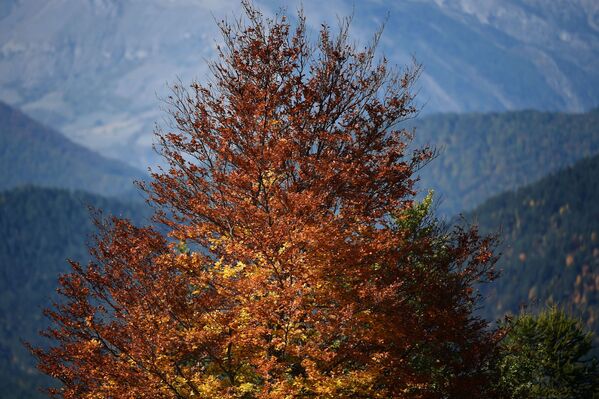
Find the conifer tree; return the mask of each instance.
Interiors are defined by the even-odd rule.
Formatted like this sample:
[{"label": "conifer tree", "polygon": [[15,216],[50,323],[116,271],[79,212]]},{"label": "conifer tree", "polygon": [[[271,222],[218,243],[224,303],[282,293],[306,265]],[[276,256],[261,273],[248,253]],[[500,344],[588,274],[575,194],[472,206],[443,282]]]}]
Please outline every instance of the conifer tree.
[{"label": "conifer tree", "polygon": [[501,358],[499,362],[500,382],[503,390],[512,398],[532,399],[551,398],[564,398],[579,399],[599,397],[599,360],[592,356],[593,343],[592,334],[586,330],[580,321],[568,315],[562,310],[554,306],[537,315],[523,314],[508,322],[506,337],[501,344]]}]

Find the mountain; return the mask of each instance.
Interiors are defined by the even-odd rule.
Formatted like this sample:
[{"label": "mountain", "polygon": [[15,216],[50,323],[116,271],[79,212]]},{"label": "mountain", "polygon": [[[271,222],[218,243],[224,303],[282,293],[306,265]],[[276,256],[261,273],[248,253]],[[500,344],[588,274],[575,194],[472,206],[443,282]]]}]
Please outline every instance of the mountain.
[{"label": "mountain", "polygon": [[575,114],[552,112],[524,111],[497,113],[444,114],[425,117],[408,125],[416,125],[415,146],[430,144],[438,149],[438,157],[420,171],[421,181],[418,186],[424,190],[432,188],[442,197],[439,207],[440,213],[449,216],[472,209],[491,196],[534,182],[548,174],[571,165],[578,160],[599,153],[599,108],[590,112]]},{"label": "mountain", "polygon": [[599,154],[523,188],[494,197],[475,209],[466,219],[477,221],[482,232],[500,231],[502,255],[497,267],[504,270],[499,280],[484,288],[487,298],[483,314],[489,318],[497,318],[506,313],[517,313],[522,304],[534,310],[548,303],[557,303],[579,316],[595,333],[599,335]]},{"label": "mountain", "polygon": [[121,162],[106,158],[80,145],[74,143],[54,130],[44,126],[15,109],[0,102],[0,190],[27,184],[85,190],[110,196],[133,196],[136,192],[132,180],[144,178],[144,174],[138,170]]},{"label": "mountain", "polygon": [[[22,109],[76,141],[104,154],[144,168],[157,160],[151,148],[153,126],[163,118],[158,98],[167,95],[166,82],[205,80],[207,69],[206,60],[215,57],[214,47],[220,38],[214,21],[240,14],[239,0],[70,0],[50,2],[39,0],[4,0],[0,6],[0,99]],[[424,66],[418,98],[426,113],[517,110],[526,108],[582,112],[599,105],[599,34],[599,2],[592,0],[368,0],[357,2],[350,0],[304,1],[256,0],[256,4],[269,15],[285,4],[291,14],[302,4],[313,36],[323,20],[335,26],[338,16],[353,15],[352,37],[365,43],[383,22],[386,27],[379,47],[392,64],[405,65],[413,54]]]},{"label": "mountain", "polygon": [[38,386],[45,385],[48,381],[37,372],[34,361],[22,344],[21,340],[38,344],[44,342],[37,332],[46,326],[46,320],[42,315],[42,309],[48,307],[51,301],[56,299],[55,290],[58,285],[57,276],[69,270],[66,258],[85,261],[89,258],[86,245],[91,239],[91,235],[95,230],[87,207],[92,206],[103,211],[104,215],[115,215],[129,218],[139,223],[146,223],[150,212],[143,203],[127,203],[87,193],[45,188],[26,187],[0,192],[0,280],[0,397],[20,399],[43,397],[36,391]]}]

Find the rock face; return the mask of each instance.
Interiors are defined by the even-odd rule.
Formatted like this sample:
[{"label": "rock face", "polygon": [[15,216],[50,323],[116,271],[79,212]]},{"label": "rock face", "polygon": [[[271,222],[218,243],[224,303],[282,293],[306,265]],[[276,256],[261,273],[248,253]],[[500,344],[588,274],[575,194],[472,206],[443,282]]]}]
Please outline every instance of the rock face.
[{"label": "rock face", "polygon": [[[206,77],[206,60],[214,57],[214,44],[218,37],[215,20],[240,14],[238,0],[66,0],[49,2],[41,0],[3,0],[0,5],[0,99],[20,108],[75,140],[103,153],[143,167],[156,160],[151,148],[153,123],[162,121],[159,98],[168,92],[166,84],[180,78],[185,84],[195,78],[201,81]],[[599,47],[599,2],[592,0],[447,0],[366,1],[334,0],[327,2],[303,0],[310,27],[316,30],[323,19],[334,25],[338,15],[354,15],[354,37],[365,41],[389,15],[380,47],[392,63],[405,64],[413,54],[425,67],[421,81],[420,102],[425,105],[424,112],[449,111],[481,111],[532,108],[551,110],[583,111],[599,104]],[[284,2],[264,0],[255,2],[269,15]],[[290,14],[301,2],[294,0],[286,3]]]}]

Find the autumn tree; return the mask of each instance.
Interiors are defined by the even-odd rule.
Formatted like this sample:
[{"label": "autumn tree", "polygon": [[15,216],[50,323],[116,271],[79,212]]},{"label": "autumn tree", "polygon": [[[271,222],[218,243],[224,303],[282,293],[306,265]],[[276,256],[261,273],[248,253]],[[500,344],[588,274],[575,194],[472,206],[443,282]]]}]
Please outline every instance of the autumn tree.
[{"label": "autumn tree", "polygon": [[429,149],[407,150],[412,134],[399,124],[416,114],[412,88],[420,68],[416,65],[397,71],[375,56],[377,38],[363,49],[349,42],[347,22],[335,34],[324,24],[315,43],[308,41],[302,14],[293,26],[284,15],[267,19],[249,3],[244,3],[245,17],[237,22],[220,24],[224,39],[206,84],[175,85],[169,99],[173,128],[157,132],[160,150],[168,167],[154,171],[152,181],[142,185],[156,209],[156,219],[170,231],[167,238],[151,227],[137,228],[126,220],[114,219],[104,225],[92,250],[95,261],[85,266],[73,262],[73,272],[60,279],[63,301],[47,312],[54,325],[44,333],[56,343],[49,349],[35,349],[41,370],[62,382],[51,394],[60,398],[446,398],[491,397],[488,366],[497,339],[484,322],[472,315],[478,299],[474,283],[492,278],[492,241],[470,228],[445,228],[430,215],[430,197],[419,203],[415,201],[416,172],[433,156]]}]

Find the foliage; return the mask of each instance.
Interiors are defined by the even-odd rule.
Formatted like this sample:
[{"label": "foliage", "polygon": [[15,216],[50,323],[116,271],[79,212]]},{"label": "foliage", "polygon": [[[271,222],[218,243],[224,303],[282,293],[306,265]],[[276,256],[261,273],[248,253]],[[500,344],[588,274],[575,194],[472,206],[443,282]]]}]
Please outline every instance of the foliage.
[{"label": "foliage", "polygon": [[422,187],[433,188],[443,197],[438,210],[449,217],[462,212],[470,211],[487,199],[502,192],[524,186],[599,152],[599,108],[586,113],[574,114],[556,112],[518,111],[498,113],[446,114],[430,116],[411,121],[407,125],[416,127],[415,145],[433,143],[439,150],[438,158],[420,173]]},{"label": "foliage", "polygon": [[563,311],[554,306],[537,315],[523,314],[508,322],[509,332],[502,344],[502,355],[499,365],[501,387],[508,392],[510,397],[516,399],[547,399],[551,398],[584,399],[599,396],[599,360],[589,357],[592,346],[592,334],[586,331],[581,322],[570,317]]},{"label": "foliage", "polygon": [[25,187],[0,192],[0,280],[0,397],[7,399],[22,399],[42,397],[37,389],[48,383],[35,368],[34,360],[21,343],[22,339],[41,345],[45,343],[37,335],[38,331],[47,327],[49,323],[39,312],[51,299],[56,301],[55,288],[58,275],[67,271],[66,258],[85,261],[89,258],[85,245],[94,229],[87,206],[102,208],[105,214],[113,214],[131,218],[140,223],[147,214],[143,203],[131,204],[101,197],[92,194],[55,189]]},{"label": "foliage", "polygon": [[115,160],[105,158],[85,148],[70,141],[59,133],[42,125],[0,101],[0,189],[8,189],[28,184],[42,186],[84,190],[107,196],[132,197],[135,193],[132,183],[134,178],[138,179],[144,177],[144,173]]},{"label": "foliage", "polygon": [[488,318],[500,318],[506,313],[517,314],[522,306],[534,308],[548,304],[557,303],[581,317],[592,331],[599,333],[599,186],[596,181],[599,174],[599,156],[594,156],[529,186],[491,198],[467,217],[477,220],[482,232],[495,231],[500,228],[503,243],[500,249],[502,253],[498,266],[502,270],[502,278],[486,289],[487,305],[483,313]]},{"label": "foliage", "polygon": [[413,175],[431,157],[428,149],[408,151],[409,134],[395,125],[415,113],[410,89],[418,73],[417,67],[398,72],[375,60],[374,44],[360,51],[348,43],[347,23],[336,36],[324,25],[316,45],[307,43],[303,16],[293,31],[284,16],[266,19],[248,3],[244,3],[247,20],[220,24],[225,42],[218,61],[210,66],[214,77],[205,87],[194,82],[188,90],[177,84],[170,102],[176,130],[158,135],[168,169],[154,172],[153,181],[144,187],[159,210],[155,217],[170,229],[169,240],[150,227],[138,228],[116,217],[101,229],[93,252],[96,260],[86,266],[73,262],[73,272],[62,277],[60,291],[66,300],[47,312],[55,326],[45,332],[56,344],[48,350],[34,349],[43,371],[63,382],[53,396],[65,398],[127,397],[132,398],[279,398],[300,397],[337,398],[445,398],[492,397],[487,366],[497,338],[472,312],[478,298],[472,285],[493,275],[492,239],[480,237],[475,229],[461,228],[446,231],[426,221],[421,205],[414,205]]}]

